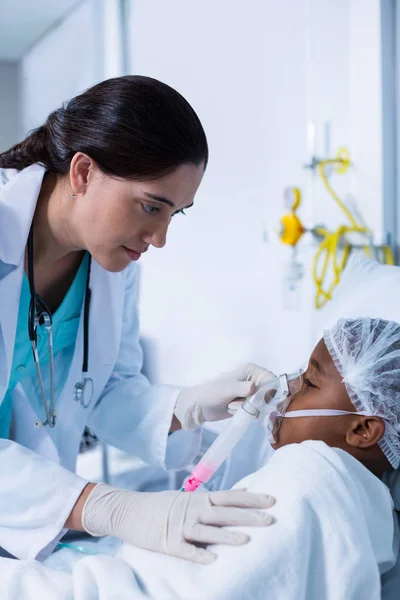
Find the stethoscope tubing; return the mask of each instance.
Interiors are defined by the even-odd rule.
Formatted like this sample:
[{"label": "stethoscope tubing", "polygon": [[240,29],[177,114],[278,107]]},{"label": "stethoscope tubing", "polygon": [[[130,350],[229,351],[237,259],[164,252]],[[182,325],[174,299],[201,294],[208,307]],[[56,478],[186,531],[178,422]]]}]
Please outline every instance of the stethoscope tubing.
[{"label": "stethoscope tubing", "polygon": [[[41,296],[36,293],[34,281],[34,259],[33,236],[33,226],[31,226],[28,238],[27,248],[28,278],[30,293],[30,301],[28,313],[28,332],[32,347],[33,356],[38,378],[46,419],[44,422],[36,421],[36,426],[45,426],[54,427],[56,423],[56,419],[54,389],[54,364],[53,347],[52,324],[52,314],[48,306]],[[89,322],[91,295],[90,283],[91,267],[91,255],[89,255],[84,304],[84,329],[83,352],[82,375],[82,382],[76,382],[74,390],[74,398],[80,401],[82,406],[86,408],[90,405],[91,399],[85,403],[85,391],[86,383],[91,382],[91,395],[93,395],[93,381],[84,375],[88,372],[89,350]],[[50,407],[49,407],[44,387],[37,347],[37,333],[36,329],[39,323],[42,318],[48,335],[50,368]]]}]

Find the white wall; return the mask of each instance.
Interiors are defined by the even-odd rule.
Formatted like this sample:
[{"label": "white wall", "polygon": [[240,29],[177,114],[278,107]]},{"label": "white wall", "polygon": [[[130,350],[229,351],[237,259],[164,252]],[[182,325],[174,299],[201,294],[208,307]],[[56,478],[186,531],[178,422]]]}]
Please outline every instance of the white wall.
[{"label": "white wall", "polygon": [[382,113],[381,32],[380,2],[376,0],[351,0],[350,23],[352,39],[349,70],[351,83],[350,94],[350,112],[352,120],[350,132],[350,142],[354,163],[354,175],[352,179],[351,193],[359,200],[361,210],[366,210],[367,225],[375,230],[378,235],[383,227],[383,176],[382,153]]},{"label": "white wall", "polygon": [[[158,343],[159,379],[168,382],[192,383],[243,360],[253,360],[274,370],[295,368],[307,357],[315,333],[310,268],[315,247],[304,243],[299,255],[308,267],[298,310],[289,311],[282,308],[282,267],[290,253],[270,236],[268,243],[263,243],[263,232],[277,221],[282,212],[282,191],[286,185],[299,185],[305,193],[303,216],[335,227],[344,219],[318,183],[301,167],[307,160],[307,122],[312,119],[317,125],[317,153],[324,155],[324,124],[329,121],[331,134],[330,152],[343,145],[349,147],[360,171],[365,157],[365,139],[372,145],[380,133],[380,116],[377,106],[378,88],[359,110],[365,87],[379,81],[378,22],[373,25],[379,0],[296,0],[248,2],[226,0],[189,3],[184,0],[134,0],[130,19],[131,53],[133,72],[155,76],[177,88],[193,105],[205,126],[210,146],[210,165],[193,209],[173,225],[167,247],[160,253],[153,250],[142,264],[141,316],[143,332]],[[381,197],[360,198],[365,219],[373,226],[381,216]],[[333,180],[340,194],[358,189],[351,176]],[[378,144],[368,148],[379,162],[381,149]],[[364,41],[371,33],[375,30],[366,54]],[[354,74],[363,73],[360,86]],[[379,189],[379,167],[374,175]],[[366,138],[360,139],[361,124]],[[373,159],[368,154],[368,170]]]},{"label": "white wall", "polygon": [[18,63],[13,61],[0,61],[0,152],[4,151],[14,144],[19,141],[20,98],[19,91],[19,74]]},{"label": "white wall", "polygon": [[96,82],[99,78],[99,71],[98,56],[96,52],[96,0],[86,0],[61,23],[34,47],[21,61],[22,79],[22,136],[30,130],[41,125],[46,119],[49,113],[61,106],[62,102],[69,99]]},{"label": "white wall", "polygon": [[[354,196],[368,226],[378,231],[383,226],[382,169],[382,110],[380,4],[379,0],[337,0],[334,4],[328,0],[309,0],[310,14],[308,81],[308,118],[315,122],[317,129],[317,154],[323,156],[325,152],[325,123],[330,125],[330,138],[329,149],[332,154],[341,146],[348,147],[351,157],[352,167],[347,177],[332,176],[332,184],[341,194]],[[311,206],[313,217],[318,222],[325,220],[326,203],[320,200],[325,197],[324,187],[317,183],[314,187],[314,198]],[[343,222],[342,213],[331,204],[330,216],[333,225]]]}]

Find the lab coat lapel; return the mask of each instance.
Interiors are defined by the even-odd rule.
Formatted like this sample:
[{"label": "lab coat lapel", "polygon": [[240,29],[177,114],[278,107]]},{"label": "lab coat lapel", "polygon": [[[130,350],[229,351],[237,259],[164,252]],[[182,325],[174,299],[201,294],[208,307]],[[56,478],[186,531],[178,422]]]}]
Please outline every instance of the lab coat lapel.
[{"label": "lab coat lapel", "polygon": [[0,281],[0,404],[6,392],[11,368],[16,330],[19,302],[23,272],[23,264],[20,267],[14,268],[5,276]]},{"label": "lab coat lapel", "polygon": [[43,167],[36,165],[32,165],[19,173],[12,170],[2,171],[10,176],[7,182],[0,190],[0,259],[1,263],[0,278],[0,404],[3,398],[7,388],[12,362],[22,280],[24,269],[24,254],[28,235],[45,171]]},{"label": "lab coat lapel", "polygon": [[0,189],[0,262],[17,266],[23,261],[26,244],[43,178],[46,170],[39,165],[34,164],[19,173],[12,175],[8,182]]}]

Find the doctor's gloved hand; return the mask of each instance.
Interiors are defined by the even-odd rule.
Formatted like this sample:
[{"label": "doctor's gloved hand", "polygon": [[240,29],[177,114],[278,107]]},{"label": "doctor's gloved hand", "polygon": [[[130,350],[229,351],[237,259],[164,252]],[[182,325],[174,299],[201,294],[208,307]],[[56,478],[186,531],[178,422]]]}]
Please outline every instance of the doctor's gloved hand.
[{"label": "doctor's gloved hand", "polygon": [[111,535],[141,548],[174,556],[202,564],[211,564],[217,556],[209,550],[198,546],[211,544],[242,545],[249,541],[249,537],[244,533],[225,529],[225,526],[267,526],[273,522],[273,518],[261,509],[270,508],[276,501],[268,495],[251,493],[243,490],[236,490],[205,493],[187,493],[175,491],[155,492],[151,493],[123,490],[101,483],[92,490],[85,503],[82,515],[82,527],[90,534],[96,536]]},{"label": "doctor's gloved hand", "polygon": [[231,416],[244,399],[254,394],[258,387],[273,378],[274,374],[267,370],[252,363],[247,363],[229,373],[209,382],[192,387],[185,388],[179,393],[176,403],[174,413],[184,429],[193,429],[200,426],[206,421],[216,421],[225,419]]}]

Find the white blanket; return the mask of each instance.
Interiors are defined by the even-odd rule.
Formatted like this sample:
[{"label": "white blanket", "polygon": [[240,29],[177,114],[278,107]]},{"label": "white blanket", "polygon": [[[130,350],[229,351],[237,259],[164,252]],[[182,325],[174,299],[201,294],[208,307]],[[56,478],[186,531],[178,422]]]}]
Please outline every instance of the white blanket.
[{"label": "white blanket", "polygon": [[212,565],[204,567],[123,545],[116,558],[105,556],[84,557],[75,564],[71,573],[61,572],[32,561],[10,561],[0,558],[0,597],[5,600],[115,600],[151,598],[157,600],[376,600],[381,598],[380,576],[392,567],[397,557],[397,539],[394,534],[393,504],[388,488],[357,461],[343,451],[329,448],[321,442],[305,442],[300,445],[289,446],[278,451],[263,468],[238,484],[251,490],[271,493],[279,500],[270,511],[277,520],[272,527],[245,529],[253,539],[243,547],[217,547],[218,560]]},{"label": "white blanket", "polygon": [[270,512],[276,517],[276,525],[263,529],[245,529],[252,538],[248,545],[238,548],[218,547],[218,560],[210,566],[204,567],[187,564],[169,557],[154,556],[127,545],[122,546],[119,555],[138,573],[149,596],[158,600],[243,600],[247,599],[296,600],[377,600],[381,598],[380,576],[392,567],[397,557],[397,548],[393,549],[394,531],[393,503],[388,488],[350,455],[338,449],[332,449],[321,442],[305,442],[300,445],[288,446],[278,451],[261,470],[241,481],[239,487],[245,486],[252,491],[267,491],[279,500]]},{"label": "white blanket", "polygon": [[0,558],[0,600],[137,600],[147,598],[142,593],[134,573],[128,566],[118,559],[105,555],[99,555],[81,559],[75,564],[71,573],[57,570],[37,561],[19,561],[10,559]]}]

